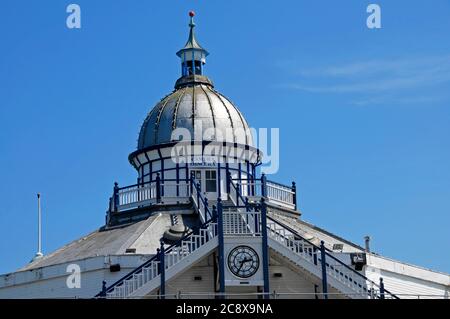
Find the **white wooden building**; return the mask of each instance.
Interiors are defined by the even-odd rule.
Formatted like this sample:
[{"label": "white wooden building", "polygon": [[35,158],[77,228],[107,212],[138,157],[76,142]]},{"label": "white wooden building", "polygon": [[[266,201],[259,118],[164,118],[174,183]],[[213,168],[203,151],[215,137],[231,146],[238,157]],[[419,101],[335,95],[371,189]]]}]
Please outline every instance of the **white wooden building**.
[{"label": "white wooden building", "polygon": [[[15,272],[0,276],[0,298],[215,298],[222,297],[275,298],[450,298],[450,275],[383,257],[305,221],[297,206],[296,186],[279,184],[258,173],[263,155],[254,143],[246,119],[229,99],[215,90],[212,81],[202,73],[208,52],[201,47],[194,34],[195,26],[192,13],[188,42],[177,54],[181,60],[181,76],[176,82],[174,91],[162,99],[149,113],[141,128],[137,150],[129,155],[129,161],[138,173],[137,184],[123,187],[115,184],[106,215],[105,225],[93,232],[33,261]],[[78,286],[73,271],[78,267],[80,271]]]}]

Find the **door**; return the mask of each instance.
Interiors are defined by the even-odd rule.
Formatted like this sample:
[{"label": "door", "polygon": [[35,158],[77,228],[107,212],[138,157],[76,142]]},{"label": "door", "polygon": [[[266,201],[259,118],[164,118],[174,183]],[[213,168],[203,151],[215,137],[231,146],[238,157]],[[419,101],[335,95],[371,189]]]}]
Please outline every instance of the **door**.
[{"label": "door", "polygon": [[201,191],[205,196],[209,200],[217,200],[217,171],[215,170],[192,170],[193,173],[196,181],[200,183],[200,187]]},{"label": "door", "polygon": [[209,200],[217,200],[217,171],[215,170],[206,170],[204,171],[205,179],[205,183],[204,181],[205,186],[205,190],[206,196]]}]

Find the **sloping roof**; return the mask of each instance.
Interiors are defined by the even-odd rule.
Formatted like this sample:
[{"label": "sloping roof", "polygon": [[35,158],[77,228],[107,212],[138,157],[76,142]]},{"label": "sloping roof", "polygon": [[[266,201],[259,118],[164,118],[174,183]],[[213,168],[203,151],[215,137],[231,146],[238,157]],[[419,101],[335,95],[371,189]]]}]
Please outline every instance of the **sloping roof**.
[{"label": "sloping roof", "polygon": [[[129,225],[124,227],[106,230],[97,230],[60,248],[53,252],[33,262],[32,262],[17,271],[22,271],[82,259],[90,257],[112,255],[118,255],[125,254],[127,248],[136,248],[136,253],[145,254],[154,254],[159,246],[159,239],[165,230],[169,228],[171,224],[169,216],[164,214],[151,216],[145,220]],[[143,240],[148,241],[151,245],[139,242]]]},{"label": "sloping roof", "polygon": [[301,220],[297,217],[277,213],[276,210],[272,210],[270,216],[280,222],[285,224],[295,230],[301,235],[315,244],[320,246],[320,241],[324,240],[326,248],[332,249],[334,244],[343,244],[343,248],[342,252],[363,252],[364,248],[354,243],[307,222]]}]

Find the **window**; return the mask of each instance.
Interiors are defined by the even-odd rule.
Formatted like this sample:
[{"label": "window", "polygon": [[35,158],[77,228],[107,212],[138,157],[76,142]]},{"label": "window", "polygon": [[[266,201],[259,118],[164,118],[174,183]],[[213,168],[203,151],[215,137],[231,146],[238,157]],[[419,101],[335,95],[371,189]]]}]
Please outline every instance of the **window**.
[{"label": "window", "polygon": [[197,182],[201,182],[201,171],[199,170],[193,170],[192,173],[193,171],[195,181]]},{"label": "window", "polygon": [[206,170],[205,173],[205,184],[206,188],[205,191],[208,192],[216,192],[217,190],[217,186],[216,171],[214,170]]}]

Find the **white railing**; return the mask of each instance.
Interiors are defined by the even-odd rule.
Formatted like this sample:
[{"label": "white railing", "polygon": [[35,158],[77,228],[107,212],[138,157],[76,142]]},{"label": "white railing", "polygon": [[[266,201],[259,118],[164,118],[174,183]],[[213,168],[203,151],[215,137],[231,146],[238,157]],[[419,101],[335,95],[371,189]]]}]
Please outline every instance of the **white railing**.
[{"label": "white railing", "polygon": [[[157,184],[155,181],[141,185],[136,185],[122,188],[117,190],[117,211],[122,211],[156,203],[158,200]],[[167,203],[178,202],[189,197],[190,195],[190,183],[188,182],[165,181],[160,183],[160,200]]]},{"label": "white railing", "polygon": [[[300,256],[304,260],[317,268],[317,273],[321,273],[321,253],[319,249],[310,243],[302,239],[296,239],[294,234],[288,230],[274,222],[268,220],[267,227],[269,237],[275,240],[291,250],[296,256]],[[370,297],[370,289],[367,288],[368,281],[364,276],[357,274],[355,270],[344,264],[336,258],[327,253],[326,258],[326,270],[327,276],[332,277],[349,288],[355,293],[359,295],[363,295],[366,299]]]},{"label": "white railing", "polygon": [[240,211],[235,209],[229,208],[225,208],[222,213],[223,227],[223,231],[225,236],[260,236],[261,232],[260,225],[261,213],[252,211],[253,212]]},{"label": "white railing", "polygon": [[[217,223],[208,223],[205,228],[201,228],[198,234],[192,234],[185,238],[177,245],[173,245],[166,250],[164,256],[164,267],[165,271],[169,270],[183,260],[193,252],[200,248],[218,235],[217,230]],[[140,288],[146,284],[153,280],[159,280],[160,272],[160,260],[153,260],[147,265],[141,268],[137,272],[130,275],[129,278],[122,281],[114,287],[114,289],[106,294],[106,298],[127,298]]]},{"label": "white railing", "polygon": [[295,191],[290,187],[275,183],[268,181],[267,180],[266,185],[267,197],[269,201],[282,206],[292,209],[296,209],[295,200]]},{"label": "white railing", "polygon": [[162,201],[169,199],[180,199],[185,198],[190,196],[190,183],[188,182],[180,182],[168,181],[166,182],[161,182],[161,193]]},{"label": "white railing", "polygon": [[[326,269],[327,275],[334,278],[355,292],[355,293],[366,294],[366,297],[369,297],[368,281],[362,276],[357,275],[354,270],[350,269],[349,270],[349,266],[344,264],[336,259],[334,259],[331,255],[327,254],[326,257]],[[319,255],[318,261],[320,264],[321,258]]]},{"label": "white railing", "polygon": [[120,211],[127,209],[138,207],[138,206],[151,203],[156,202],[157,194],[156,183],[150,183],[143,185],[138,185],[121,189],[118,190],[118,204],[117,210]]},{"label": "white railing", "polygon": [[[234,200],[236,205],[238,203],[236,191],[237,189],[242,198],[248,198],[249,202],[258,201],[262,197],[266,197],[268,202],[287,208],[295,210],[296,208],[296,191],[291,187],[269,181],[263,182],[262,179],[244,179],[240,180],[236,179],[232,179],[230,189],[230,197]],[[239,205],[244,204],[239,201]]]},{"label": "white railing", "polygon": [[[168,203],[176,203],[187,199],[191,194],[191,185],[190,181],[183,181],[179,182],[172,180],[166,180],[159,183],[155,181],[140,185],[140,184],[122,188],[118,188],[117,193],[111,198],[110,209],[121,211],[132,209],[153,204],[157,202]],[[241,206],[245,205],[246,198],[251,202],[258,201],[261,196],[265,193],[268,202],[291,209],[296,209],[296,196],[293,188],[269,181],[265,182],[265,187],[260,179],[254,180],[249,180],[245,179],[240,181],[236,180],[231,180],[230,191],[229,195],[235,205]],[[197,187],[193,187],[193,192],[197,191]]]},{"label": "white railing", "polygon": [[317,253],[312,245],[306,241],[302,240],[295,239],[294,235],[281,226],[273,222],[268,221],[267,226],[267,233],[269,237],[289,248],[295,253],[310,263],[314,264],[317,257]]},{"label": "white railing", "polygon": [[240,194],[245,197],[250,197],[248,198],[255,197],[261,197],[262,195],[262,184],[260,180],[249,180],[245,179],[240,181],[236,180],[233,182],[237,185],[239,185]]}]

